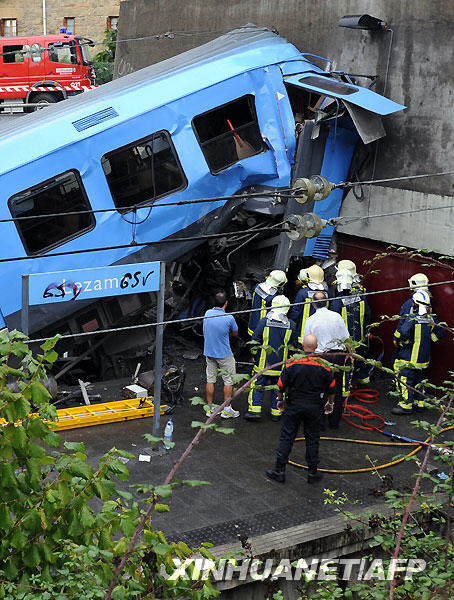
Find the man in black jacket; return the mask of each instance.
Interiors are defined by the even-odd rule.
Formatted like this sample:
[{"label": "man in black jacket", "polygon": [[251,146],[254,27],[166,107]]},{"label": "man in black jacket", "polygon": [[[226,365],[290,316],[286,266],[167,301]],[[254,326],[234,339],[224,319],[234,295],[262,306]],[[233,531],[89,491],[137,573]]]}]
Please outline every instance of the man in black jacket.
[{"label": "man in black jacket", "polygon": [[[317,338],[310,333],[303,338],[303,350],[308,356],[289,363],[284,367],[278,382],[279,391],[278,406],[284,412],[275,468],[265,471],[268,477],[281,483],[285,483],[285,468],[301,423],[303,423],[306,446],[306,461],[308,465],[308,483],[315,483],[321,479],[322,475],[317,473],[319,441],[320,437],[320,424],[323,408],[327,414],[332,412],[336,387],[333,373],[330,368],[323,363],[323,359],[314,354],[317,347]],[[327,400],[325,405],[325,395]]]}]

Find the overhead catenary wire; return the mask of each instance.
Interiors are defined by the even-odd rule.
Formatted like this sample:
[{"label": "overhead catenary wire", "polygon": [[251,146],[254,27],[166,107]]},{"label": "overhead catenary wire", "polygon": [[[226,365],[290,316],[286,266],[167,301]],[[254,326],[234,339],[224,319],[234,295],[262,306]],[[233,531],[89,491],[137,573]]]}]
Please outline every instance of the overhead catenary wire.
[{"label": "overhead catenary wire", "polygon": [[37,215],[12,217],[5,219],[0,219],[0,223],[16,222],[17,221],[44,218],[68,216],[112,212],[130,213],[135,212],[141,209],[145,210],[163,207],[189,205],[201,203],[212,203],[235,199],[245,199],[257,197],[292,197],[291,188],[280,188],[275,191],[254,192],[212,197],[171,202],[159,202],[159,198],[150,200],[155,204],[150,205],[146,204],[133,205],[124,207],[115,207],[100,209],[89,209],[78,211],[73,211],[54,213],[45,213]]},{"label": "overhead catenary wire", "polygon": [[[103,251],[130,248],[135,248],[139,246],[149,246],[176,243],[180,243],[209,240],[239,235],[249,234],[253,235],[257,233],[268,232],[286,232],[290,229],[278,229],[278,227],[286,224],[285,222],[272,226],[252,229],[201,235],[189,237],[177,238],[169,238],[153,241],[139,242],[135,241],[127,244],[123,244],[93,248],[59,252],[47,254],[30,255],[19,257],[4,258],[0,259],[0,263],[4,263],[34,259],[50,258],[58,256],[66,256]],[[292,227],[291,222],[288,227]]]},{"label": "overhead catenary wire", "polygon": [[[282,233],[286,233],[295,228],[294,224],[288,221],[287,221],[267,227],[229,232],[225,232],[180,238],[167,238],[159,240],[143,242],[138,242],[134,239],[132,243],[100,247],[58,252],[54,252],[46,254],[41,254],[11,257],[0,259],[0,263],[20,261],[61,256],[66,256],[86,253],[120,249],[131,248],[138,246],[158,245],[179,242],[206,241],[213,239],[238,235],[262,233],[270,231]],[[358,220],[374,218],[379,218],[403,214],[409,214],[427,211],[428,210],[438,210],[454,208],[454,205],[450,206],[436,207],[428,207],[393,213],[385,213],[381,214],[357,217],[350,216],[340,217],[335,217],[327,220],[327,224],[336,226],[346,219],[346,224]],[[78,212],[70,213],[56,213],[53,215],[43,215],[47,217],[52,216],[59,217],[68,214],[81,214]],[[117,210],[115,209],[100,209],[92,212],[105,212],[105,210]],[[0,220],[0,223],[6,221],[11,222],[17,219],[9,219],[5,220]],[[283,225],[282,230],[276,228]],[[233,196],[233,198],[242,198],[239,196]],[[24,217],[27,218],[37,218],[35,217]],[[287,224],[287,228],[283,227]]]},{"label": "overhead catenary wire", "polygon": [[384,183],[399,181],[422,178],[443,176],[450,175],[454,175],[454,171],[452,172],[441,172],[426,174],[419,174],[415,175],[403,176],[396,177],[383,179],[375,179],[367,181],[346,182],[342,182],[335,184],[335,188],[346,188],[361,185]]},{"label": "overhead catenary wire", "polygon": [[[189,205],[193,204],[202,203],[220,202],[224,200],[238,199],[260,197],[264,196],[285,198],[294,197],[293,188],[287,187],[271,190],[205,198],[178,201],[174,202],[161,202],[150,205],[145,204],[133,205],[126,207],[114,207],[102,209],[89,209],[78,211],[72,211],[56,213],[45,213],[38,215],[12,217],[5,219],[0,219],[0,223],[16,222],[22,220],[89,214],[103,213],[108,212],[135,212],[141,209],[151,209],[163,207]],[[351,187],[359,185],[372,184],[429,177],[452,175],[454,172],[443,172],[439,173],[411,175],[378,180],[350,182],[343,182],[336,184],[333,189],[341,187]],[[402,214],[408,214],[430,210],[440,210],[450,208],[454,208],[454,206],[443,206],[441,207],[428,207],[407,211],[392,213],[386,213],[364,217],[335,217],[329,220],[331,224],[336,224],[337,220],[351,218],[360,219],[391,216]]]},{"label": "overhead catenary wire", "polygon": [[[167,325],[176,324],[199,321],[206,319],[218,318],[222,317],[224,313],[218,314],[220,315],[189,317],[182,319],[174,319],[166,321],[162,321],[107,329],[59,335],[59,339],[65,339],[79,337],[120,332],[148,327],[154,327],[160,325]],[[361,293],[361,296],[369,296],[381,294],[415,289],[414,287],[408,286]],[[238,315],[261,311],[264,309],[258,308],[256,309],[247,309],[229,312],[230,315]],[[443,281],[430,283],[423,287],[432,287],[442,285],[454,284],[454,279]],[[56,337],[54,336],[44,338],[30,339],[30,342],[35,343],[43,342]],[[290,307],[304,305],[305,301],[286,305]],[[358,297],[358,292],[342,298],[346,299]]]},{"label": "overhead catenary wire", "polygon": [[[74,38],[78,38],[85,41],[75,41],[74,46],[84,46],[93,47],[98,45],[111,46],[116,46],[122,43],[150,40],[173,39],[176,37],[185,37],[203,35],[225,34],[232,33],[233,29],[227,29],[204,30],[172,31],[168,31],[160,33],[114,40],[93,41],[83,36],[79,36],[72,34],[52,34],[55,35],[74,35]],[[252,31],[269,31],[273,33],[277,33],[277,29],[273,28],[252,26],[245,25],[235,29],[235,35],[241,33],[249,33]],[[31,50],[15,50],[13,51],[0,52],[0,56],[5,56],[15,54],[26,54]],[[54,50],[53,46],[50,48],[42,48],[34,51],[42,53]]]},{"label": "overhead catenary wire", "polygon": [[405,211],[399,211],[391,213],[386,213],[376,214],[361,216],[342,216],[333,218],[329,220],[329,224],[348,224],[352,223],[356,221],[376,218],[380,218],[397,216],[407,214],[412,214],[416,213],[429,211],[449,209],[453,209],[454,205],[447,205],[449,206],[427,207],[418,209],[414,209]]}]

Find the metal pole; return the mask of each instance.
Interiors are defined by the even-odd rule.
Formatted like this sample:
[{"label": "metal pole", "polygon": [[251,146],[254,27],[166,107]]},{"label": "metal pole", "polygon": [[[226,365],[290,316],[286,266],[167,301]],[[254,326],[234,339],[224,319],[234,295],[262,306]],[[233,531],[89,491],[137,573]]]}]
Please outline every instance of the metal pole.
[{"label": "metal pole", "polygon": [[21,319],[21,328],[23,333],[28,336],[29,334],[29,275],[22,275],[22,296]]},{"label": "metal pole", "polygon": [[[160,423],[161,389],[162,367],[163,332],[164,325],[160,324],[156,326],[155,364],[154,375],[154,397],[153,401],[154,405],[153,435],[159,437]],[[165,281],[165,263],[160,261],[160,282],[157,305],[157,322],[161,324],[164,320]]]},{"label": "metal pole", "polygon": [[46,4],[46,0],[42,0],[42,12],[43,30],[43,34],[46,35],[47,35],[47,23]]}]

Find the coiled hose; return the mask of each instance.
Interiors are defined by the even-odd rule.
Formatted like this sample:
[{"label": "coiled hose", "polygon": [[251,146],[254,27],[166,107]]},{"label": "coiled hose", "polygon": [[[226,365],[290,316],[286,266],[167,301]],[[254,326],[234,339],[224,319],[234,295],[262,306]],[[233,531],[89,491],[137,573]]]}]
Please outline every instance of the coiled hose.
[{"label": "coiled hose", "polygon": [[[372,404],[379,402],[379,394],[378,390],[372,389],[358,389],[350,394],[345,401],[343,419],[349,424],[362,430],[383,432],[382,430],[385,424],[384,418],[374,413],[363,404]],[[416,454],[426,445],[430,442],[430,436],[423,442],[385,442],[366,440],[360,440],[348,438],[327,437],[323,435],[320,439],[329,441],[351,443],[366,445],[391,446],[399,446],[397,447],[410,446],[415,448],[406,455],[402,457],[386,463],[369,467],[354,469],[327,469],[321,468],[317,471],[328,473],[339,474],[349,474],[375,471],[391,467],[404,461],[408,458]],[[289,460],[288,463],[296,467],[307,469],[306,465]],[[439,434],[454,429],[453,425],[440,430]],[[353,399],[362,404],[350,404],[349,399]],[[305,437],[299,437],[294,441],[304,441]],[[356,423],[350,419],[357,418],[361,421]],[[377,425],[373,425],[374,421]]]}]

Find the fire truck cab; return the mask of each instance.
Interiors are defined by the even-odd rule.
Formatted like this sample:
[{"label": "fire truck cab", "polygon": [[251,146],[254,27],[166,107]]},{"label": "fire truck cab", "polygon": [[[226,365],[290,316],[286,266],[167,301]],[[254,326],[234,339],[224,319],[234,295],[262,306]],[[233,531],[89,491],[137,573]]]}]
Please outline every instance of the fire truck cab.
[{"label": "fire truck cab", "polygon": [[88,48],[94,45],[91,40],[65,33],[50,35],[0,38],[0,102],[16,99],[25,103],[38,104],[31,111],[47,104],[58,102],[72,95],[79,94],[95,86],[95,72]]}]

